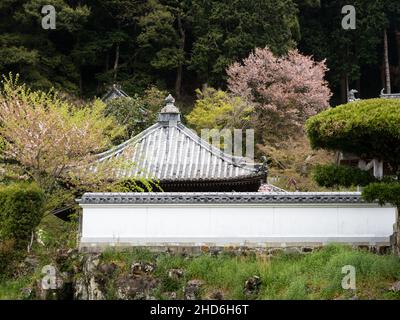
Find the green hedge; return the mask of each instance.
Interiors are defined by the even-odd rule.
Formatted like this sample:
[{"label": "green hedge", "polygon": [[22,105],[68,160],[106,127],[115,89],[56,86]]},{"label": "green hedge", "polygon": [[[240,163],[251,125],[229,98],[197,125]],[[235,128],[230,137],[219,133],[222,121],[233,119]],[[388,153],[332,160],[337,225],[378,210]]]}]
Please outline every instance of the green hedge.
[{"label": "green hedge", "polygon": [[313,173],[313,178],[319,185],[324,187],[331,188],[338,186],[350,187],[359,185],[360,186],[365,186],[377,180],[368,172],[360,169],[347,166],[327,165],[319,165],[314,168]]},{"label": "green hedge", "polygon": [[400,182],[392,182],[390,183],[373,183],[365,187],[363,191],[362,195],[365,200],[370,202],[377,201],[382,205],[387,204],[391,204],[400,207]]},{"label": "green hedge", "polygon": [[323,112],[310,118],[306,123],[306,130],[313,148],[320,148],[332,150],[339,150],[355,154],[361,157],[368,158],[378,158],[394,164],[400,163],[400,99],[371,99],[352,102]]},{"label": "green hedge", "polygon": [[0,187],[0,218],[1,222],[0,227],[0,240],[14,239],[16,248],[25,248],[30,239],[32,231],[37,227],[43,217],[44,195],[43,191],[36,184],[19,183],[15,183],[10,185]]},{"label": "green hedge", "polygon": [[108,191],[111,192],[159,192],[163,191],[159,185],[159,183],[157,180],[153,180],[142,178],[135,179],[131,178],[127,178],[119,181],[109,186]]}]

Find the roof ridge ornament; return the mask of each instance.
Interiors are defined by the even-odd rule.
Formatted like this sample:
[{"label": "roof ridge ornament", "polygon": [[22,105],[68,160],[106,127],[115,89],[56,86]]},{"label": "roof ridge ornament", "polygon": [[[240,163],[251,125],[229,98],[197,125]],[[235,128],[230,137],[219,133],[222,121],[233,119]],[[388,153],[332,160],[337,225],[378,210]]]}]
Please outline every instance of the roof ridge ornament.
[{"label": "roof ridge ornament", "polygon": [[159,122],[164,124],[165,125],[176,125],[177,122],[180,122],[180,113],[179,109],[175,106],[175,100],[171,94],[169,94],[165,99],[166,104],[161,110],[159,114]]},{"label": "roof ridge ornament", "polygon": [[161,113],[180,113],[179,109],[175,106],[175,100],[171,94],[169,94],[165,99],[166,105],[161,109]]}]

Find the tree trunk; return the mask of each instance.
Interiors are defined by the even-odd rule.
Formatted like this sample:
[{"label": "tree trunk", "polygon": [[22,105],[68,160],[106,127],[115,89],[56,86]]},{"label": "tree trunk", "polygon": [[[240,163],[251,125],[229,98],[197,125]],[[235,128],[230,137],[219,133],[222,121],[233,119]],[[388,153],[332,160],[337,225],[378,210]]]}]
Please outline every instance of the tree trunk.
[{"label": "tree trunk", "polygon": [[347,103],[348,101],[348,96],[347,79],[347,75],[343,74],[342,75],[340,80],[341,96],[341,103]]},{"label": "tree trunk", "polygon": [[392,244],[393,252],[398,255],[400,256],[400,219],[399,215],[400,211],[400,207],[397,207],[396,217],[396,221],[394,227],[394,232],[392,240]]},{"label": "tree trunk", "polygon": [[386,89],[386,93],[389,94],[391,93],[391,89],[390,72],[389,60],[388,45],[388,41],[387,32],[385,28],[384,33],[384,67],[385,73]]},{"label": "tree trunk", "polygon": [[396,38],[397,51],[398,61],[398,65],[400,68],[400,31],[396,30],[395,32]]},{"label": "tree trunk", "polygon": [[79,70],[79,86],[80,94],[81,98],[83,94],[83,83],[82,74],[82,70]]},{"label": "tree trunk", "polygon": [[113,72],[114,70],[114,82],[116,81],[117,77],[117,73],[119,58],[120,46],[119,42],[116,46],[115,57]]},{"label": "tree trunk", "polygon": [[[177,73],[175,85],[175,92],[178,100],[181,96],[182,79],[183,69],[183,61],[180,61],[177,69]],[[185,38],[185,32],[183,28],[181,18],[178,13],[177,19],[179,32],[180,34],[180,44],[179,46],[180,52],[184,54]]]},{"label": "tree trunk", "polygon": [[109,59],[110,61],[109,56],[110,56],[108,50],[106,54],[105,67],[105,71],[108,72],[109,70]]}]

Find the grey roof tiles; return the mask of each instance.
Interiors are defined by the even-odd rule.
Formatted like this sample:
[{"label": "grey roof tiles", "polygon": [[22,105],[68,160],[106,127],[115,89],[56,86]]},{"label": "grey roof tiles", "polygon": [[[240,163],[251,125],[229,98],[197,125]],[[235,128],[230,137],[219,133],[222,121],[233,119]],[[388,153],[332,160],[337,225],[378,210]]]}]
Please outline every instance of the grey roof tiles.
[{"label": "grey roof tiles", "polygon": [[206,141],[201,139],[198,135],[181,123],[179,110],[174,105],[174,99],[169,95],[166,100],[167,104],[160,113],[159,121],[129,140],[110,150],[98,155],[98,163],[110,161],[121,157],[129,163],[119,170],[115,170],[115,178],[122,178],[141,177],[145,178],[171,181],[200,180],[221,180],[263,175],[260,165],[246,162],[245,158],[232,156],[223,152]]},{"label": "grey roof tiles", "polygon": [[281,203],[285,204],[292,203],[317,204],[364,203],[360,193],[356,192],[309,192],[305,193],[295,192],[282,193],[242,192],[236,192],[222,193],[218,192],[202,193],[181,193],[177,192],[169,193],[86,193],[77,201],[81,204],[189,204],[202,203],[223,204],[232,203],[277,204]]}]

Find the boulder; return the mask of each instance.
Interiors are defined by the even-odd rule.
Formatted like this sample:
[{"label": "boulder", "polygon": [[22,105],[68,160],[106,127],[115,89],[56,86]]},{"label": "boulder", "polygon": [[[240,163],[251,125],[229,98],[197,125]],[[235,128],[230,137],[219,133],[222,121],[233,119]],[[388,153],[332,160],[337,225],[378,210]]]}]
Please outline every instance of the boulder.
[{"label": "boulder", "polygon": [[188,281],[184,289],[184,299],[187,300],[193,300],[200,299],[201,288],[204,284],[204,281],[198,279],[194,279],[189,281]]},{"label": "boulder", "polygon": [[244,293],[247,295],[255,294],[258,293],[260,285],[261,285],[261,280],[259,276],[254,275],[245,281],[244,288]]},{"label": "boulder", "polygon": [[168,277],[172,279],[177,280],[183,277],[184,273],[183,269],[170,269],[168,273]]},{"label": "boulder", "polygon": [[153,299],[152,292],[156,288],[158,284],[158,280],[150,276],[145,275],[145,276],[126,275],[126,276],[119,278],[116,282],[117,294],[117,298],[123,300],[149,300]]},{"label": "boulder", "polygon": [[222,291],[218,290],[214,290],[210,293],[209,298],[212,300],[222,300],[224,299],[224,295]]},{"label": "boulder", "polygon": [[390,291],[395,292],[400,292],[400,281],[396,281],[396,282],[392,284],[392,285],[389,289]]},{"label": "boulder", "polygon": [[134,274],[139,275],[152,273],[154,271],[155,267],[155,265],[150,263],[140,262],[136,262],[131,265],[131,273]]}]

